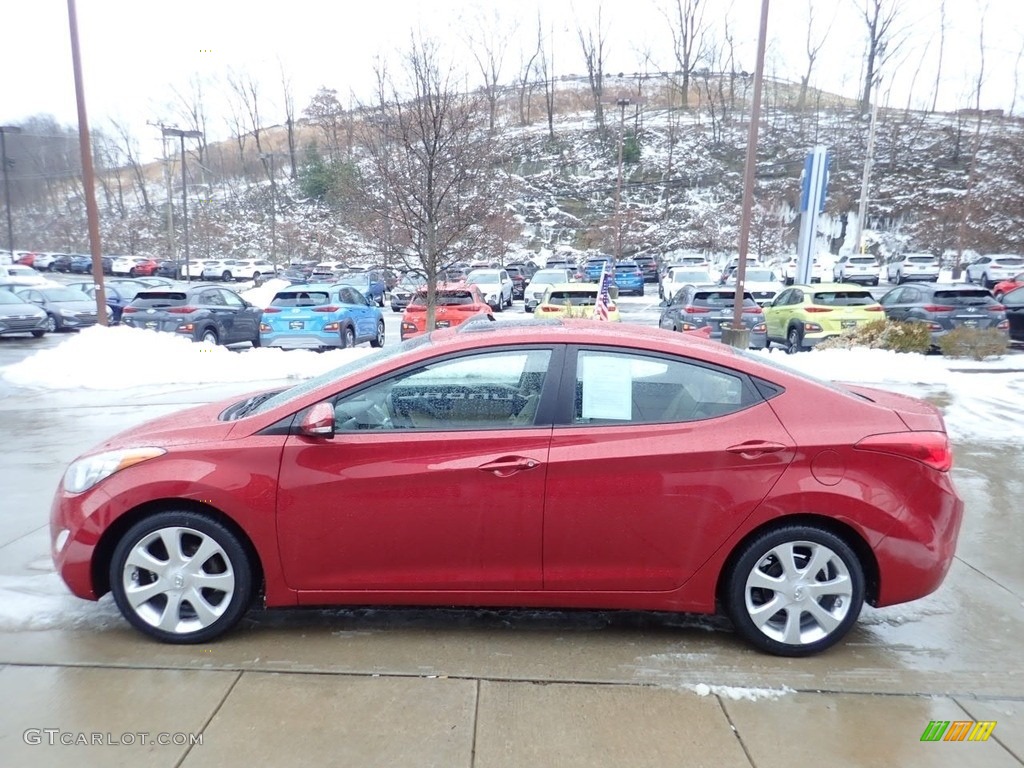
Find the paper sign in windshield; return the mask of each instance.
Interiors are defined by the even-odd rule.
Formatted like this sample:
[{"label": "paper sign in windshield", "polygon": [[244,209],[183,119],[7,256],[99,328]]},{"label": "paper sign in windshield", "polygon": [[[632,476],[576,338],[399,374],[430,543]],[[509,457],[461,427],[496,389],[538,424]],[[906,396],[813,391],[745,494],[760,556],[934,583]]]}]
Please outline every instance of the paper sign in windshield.
[{"label": "paper sign in windshield", "polygon": [[582,418],[628,420],[632,418],[632,379],[629,365],[622,360],[612,357],[587,356],[582,359],[583,366],[582,377]]}]

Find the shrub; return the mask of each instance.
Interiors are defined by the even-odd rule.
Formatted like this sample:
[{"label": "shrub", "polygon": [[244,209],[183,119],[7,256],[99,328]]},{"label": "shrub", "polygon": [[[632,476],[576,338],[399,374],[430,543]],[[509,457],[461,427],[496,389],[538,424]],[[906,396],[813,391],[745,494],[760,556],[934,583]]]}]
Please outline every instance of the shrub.
[{"label": "shrub", "polygon": [[899,352],[926,353],[931,349],[931,335],[926,324],[917,322],[905,322],[880,319],[859,326],[852,332],[831,338],[815,346],[815,349],[848,349],[856,347],[891,350]]},{"label": "shrub", "polygon": [[968,357],[979,361],[991,356],[999,356],[1006,353],[1008,346],[1008,340],[1005,333],[993,328],[981,329],[977,328],[959,327],[941,337],[939,341],[940,350],[944,356],[956,358],[964,358]]}]

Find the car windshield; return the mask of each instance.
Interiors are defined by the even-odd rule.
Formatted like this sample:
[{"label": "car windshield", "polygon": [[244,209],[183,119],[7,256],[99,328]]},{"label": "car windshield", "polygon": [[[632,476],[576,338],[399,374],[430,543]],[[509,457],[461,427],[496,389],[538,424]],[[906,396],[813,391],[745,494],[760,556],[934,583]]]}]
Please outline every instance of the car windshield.
[{"label": "car windshield", "polygon": [[406,274],[401,277],[396,286],[398,287],[409,289],[415,289],[423,285],[426,281],[422,275],[414,274]]},{"label": "car windshield", "polygon": [[770,270],[760,269],[752,269],[746,271],[746,280],[753,282],[778,282],[777,278],[774,272]]},{"label": "car windshield", "polygon": [[[436,306],[447,306],[470,305],[474,304],[475,300],[472,292],[467,290],[439,290],[436,295]],[[410,303],[415,306],[426,306],[427,302],[427,295],[424,291],[417,294]]]},{"label": "car windshield", "polygon": [[338,281],[341,284],[358,287],[367,287],[370,283],[369,275],[360,273],[355,274],[350,274],[339,278]]},{"label": "car windshield", "polygon": [[877,303],[871,293],[866,291],[829,291],[825,292],[815,292],[812,296],[812,304],[826,306],[867,306]]},{"label": "car windshield", "polygon": [[876,262],[873,257],[852,257],[848,260],[850,264],[863,265],[872,265]]},{"label": "car windshield", "polygon": [[994,260],[997,265],[1005,267],[1014,267],[1024,265],[1024,258],[1016,257],[1002,257]]},{"label": "car windshield", "polygon": [[639,269],[639,265],[634,262],[621,262],[616,265],[616,271],[631,272],[635,272]]},{"label": "car windshield", "polygon": [[597,299],[597,290],[587,292],[581,291],[552,291],[548,299],[549,305],[566,306],[591,306],[595,304]]},{"label": "car windshield", "polygon": [[709,273],[705,271],[673,270],[670,281],[676,283],[692,283],[694,284],[708,282],[712,282],[711,278]]},{"label": "car windshield", "polygon": [[44,289],[40,291],[48,300],[55,302],[90,301],[89,297],[81,290],[70,288],[53,288],[51,289]]},{"label": "car windshield", "polygon": [[276,294],[271,302],[271,307],[305,307],[322,306],[327,304],[329,300],[329,294],[325,291],[281,291]]}]

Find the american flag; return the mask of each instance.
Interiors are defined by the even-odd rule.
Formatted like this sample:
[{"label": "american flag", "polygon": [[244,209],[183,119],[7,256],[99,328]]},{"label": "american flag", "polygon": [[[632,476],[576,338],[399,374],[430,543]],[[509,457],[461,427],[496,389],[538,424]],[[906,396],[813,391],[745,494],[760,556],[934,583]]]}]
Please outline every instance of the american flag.
[{"label": "american flag", "polygon": [[612,279],[612,275],[607,268],[607,262],[604,264],[599,281],[599,289],[594,311],[594,320],[609,321],[609,306],[610,302],[609,289]]}]

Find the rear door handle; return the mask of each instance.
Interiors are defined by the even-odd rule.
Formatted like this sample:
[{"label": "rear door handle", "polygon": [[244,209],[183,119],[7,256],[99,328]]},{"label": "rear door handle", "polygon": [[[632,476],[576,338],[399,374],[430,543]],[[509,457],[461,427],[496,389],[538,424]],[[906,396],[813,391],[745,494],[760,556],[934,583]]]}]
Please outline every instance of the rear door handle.
[{"label": "rear door handle", "polygon": [[786,450],[787,446],[776,442],[752,440],[728,447],[726,450],[731,453],[738,454],[744,458],[750,459],[757,458],[765,454]]},{"label": "rear door handle", "polygon": [[498,477],[507,477],[522,471],[532,469],[539,465],[540,462],[532,458],[517,456],[506,456],[484,464],[479,466],[478,469],[491,472]]}]

